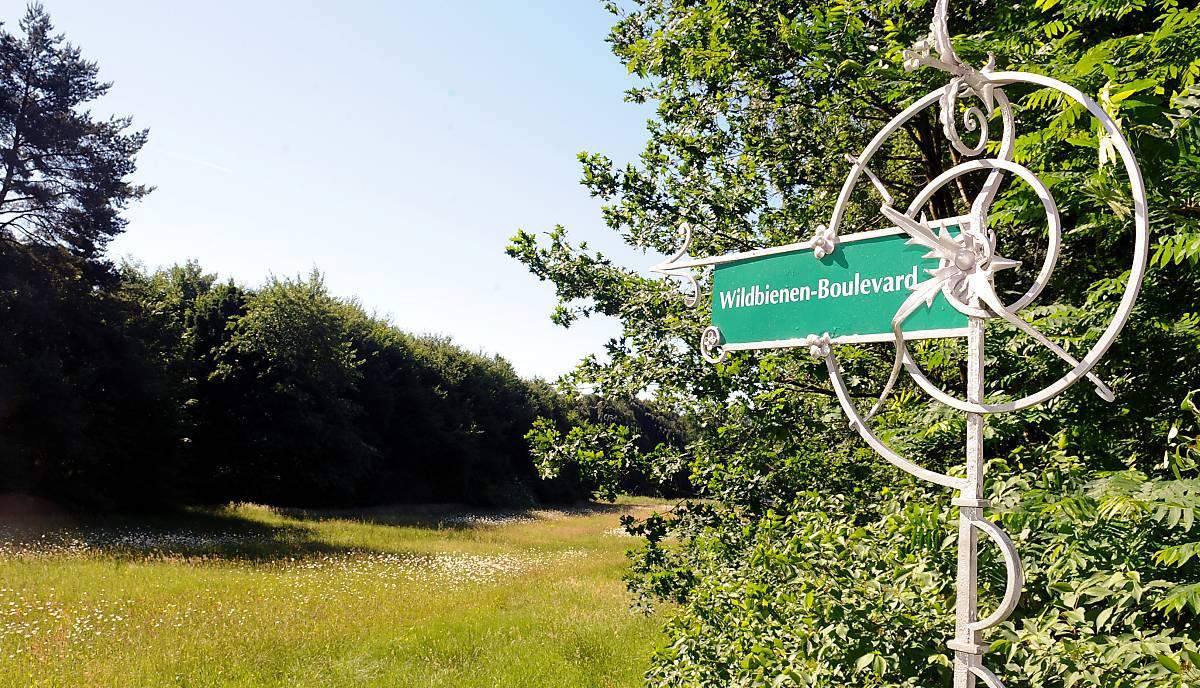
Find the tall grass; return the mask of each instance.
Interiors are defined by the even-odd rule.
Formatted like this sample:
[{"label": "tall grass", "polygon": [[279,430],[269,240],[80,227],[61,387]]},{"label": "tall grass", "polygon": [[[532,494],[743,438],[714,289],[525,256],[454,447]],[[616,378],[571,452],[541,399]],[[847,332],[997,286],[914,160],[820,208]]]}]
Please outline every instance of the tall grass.
[{"label": "tall grass", "polygon": [[46,531],[11,531],[0,551],[0,687],[38,687],[275,686],[612,687],[638,685],[645,659],[658,639],[657,620],[634,613],[620,577],[629,540],[612,534],[620,513],[647,510],[645,505],[626,504],[616,508],[483,516],[442,508],[305,513],[242,505],[165,520],[112,519]]}]

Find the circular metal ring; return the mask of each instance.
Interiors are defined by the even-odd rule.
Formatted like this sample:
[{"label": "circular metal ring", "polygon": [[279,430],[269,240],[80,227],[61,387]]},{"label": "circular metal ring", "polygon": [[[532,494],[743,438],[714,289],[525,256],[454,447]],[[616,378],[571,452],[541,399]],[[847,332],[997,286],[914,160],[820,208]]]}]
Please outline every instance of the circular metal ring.
[{"label": "circular metal ring", "polygon": [[[998,72],[987,75],[993,84],[1029,83],[1057,90],[1085,107],[1112,139],[1129,176],[1134,208],[1134,245],[1133,258],[1126,287],[1114,316],[1097,341],[1069,372],[1041,390],[1012,401],[994,404],[968,402],[943,392],[929,381],[905,351],[904,364],[919,386],[941,403],[964,412],[987,414],[1025,409],[1054,397],[1079,380],[1087,376],[1111,346],[1128,320],[1146,272],[1149,241],[1147,202],[1144,180],[1132,151],[1116,124],[1094,100],[1069,85],[1047,76],[1021,72]],[[998,189],[998,177],[1002,171],[1012,172],[1029,181],[1027,168],[1011,163],[1010,108],[1002,107],[1005,117],[1006,134],[1001,146],[1001,156],[997,159],[969,161],[946,171],[927,186],[913,203],[918,208],[928,200],[935,181],[940,185],[971,169],[994,169],[973,210],[977,213],[988,206]],[[850,190],[861,174],[864,163],[899,126],[936,101],[941,91],[935,91],[919,100],[899,115],[874,138],[848,177],[830,226],[835,228],[844,213],[844,200],[848,200]],[[1041,292],[1057,258],[1058,250],[1048,251],[1049,267],[1044,264],[1038,279],[1027,294],[1013,304],[1013,310],[1030,304]],[[1046,189],[1039,179],[1034,185],[1035,189]]]}]

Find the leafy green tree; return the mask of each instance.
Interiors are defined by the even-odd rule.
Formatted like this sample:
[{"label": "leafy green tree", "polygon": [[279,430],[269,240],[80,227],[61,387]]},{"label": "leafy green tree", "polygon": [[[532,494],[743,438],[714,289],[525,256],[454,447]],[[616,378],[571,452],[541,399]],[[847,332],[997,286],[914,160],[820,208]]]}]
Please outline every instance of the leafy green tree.
[{"label": "leafy green tree", "polygon": [[421,337],[408,340],[415,360],[414,377],[425,392],[423,405],[435,420],[427,426],[431,432],[413,439],[415,454],[426,458],[416,475],[434,487],[433,498],[459,500],[490,506],[527,506],[537,498],[571,502],[587,494],[571,476],[544,485],[538,477],[523,436],[538,414],[558,415],[560,399],[547,399],[544,389],[531,390],[530,384],[520,379],[510,364],[500,357],[465,351],[442,337]]},{"label": "leafy green tree", "polygon": [[149,348],[157,354],[170,375],[172,400],[178,414],[182,439],[178,454],[178,476],[183,500],[218,502],[229,498],[228,486],[224,481],[229,469],[220,459],[236,439],[239,426],[229,424],[228,407],[237,400],[237,392],[216,376],[218,363],[234,332],[233,325],[246,311],[249,294],[231,281],[219,282],[215,274],[207,273],[194,261],[149,273],[137,265],[125,265],[121,272],[122,296],[135,304],[141,331]]},{"label": "leafy green tree", "polygon": [[361,379],[361,361],[348,339],[339,303],[327,293],[322,277],[316,271],[305,280],[272,279],[248,299],[245,313],[229,324],[233,334],[216,354],[216,367],[209,378],[222,408],[211,410],[210,424],[228,429],[232,436],[224,446],[203,445],[199,448],[221,458],[216,473],[228,496],[274,503],[311,504],[350,502],[376,450],[363,442],[355,427],[361,410],[354,402],[355,390]]},{"label": "leafy green tree", "polygon": [[566,468],[576,468],[595,488],[595,494],[604,499],[615,499],[620,493],[643,494],[658,494],[671,497],[690,496],[695,493],[688,482],[686,467],[679,451],[694,433],[685,418],[658,408],[653,403],[641,400],[613,400],[593,395],[576,395],[563,413],[554,418],[542,413],[525,436],[538,459],[538,469],[544,477],[556,477]]},{"label": "leafy green tree", "polygon": [[[565,382],[624,399],[652,389],[660,404],[695,414],[697,433],[688,447],[693,483],[714,500],[640,526],[650,543],[634,557],[631,585],[649,600],[673,600],[668,643],[649,672],[654,685],[893,686],[944,684],[949,653],[931,639],[943,638],[951,609],[948,496],[900,479],[849,431],[818,364],[802,351],[738,353],[716,366],[702,361],[694,345],[709,313],[683,307],[675,287],[573,244],[561,226],[544,238],[519,231],[508,251],[557,289],[561,325],[595,313],[620,318],[624,329],[600,357],[587,358]],[[1119,395],[1114,408],[1079,387],[1041,408],[991,419],[988,442],[1000,519],[1048,529],[1019,537],[1031,574],[1025,603],[992,640],[1001,644],[1009,686],[1159,686],[1194,681],[1196,629],[1187,569],[1171,567],[1191,525],[1178,515],[1196,508],[1193,461],[1162,465],[1171,428],[1191,422],[1180,405],[1197,385],[1200,356],[1197,189],[1197,81],[1200,74],[1200,10],[1174,1],[1045,0],[1034,3],[955,3],[951,26],[960,57],[981,67],[994,52],[998,68],[1047,73],[1092,95],[1120,124],[1143,166],[1158,243],[1135,318],[1099,370]],[[667,254],[677,249],[681,222],[694,226],[693,255],[714,255],[802,240],[828,217],[850,163],[880,127],[916,99],[947,82],[943,72],[903,70],[902,52],[926,34],[933,3],[886,0],[642,0],[607,4],[617,20],[609,39],[615,54],[639,80],[626,97],[657,107],[639,161],[621,167],[601,154],[581,153],[584,185],[605,202],[604,221],[630,245]],[[1123,173],[1106,161],[1107,144],[1090,118],[1046,89],[1011,87],[1020,133],[1013,156],[1049,182],[1071,233],[1053,283],[1024,317],[1071,348],[1086,349],[1109,319],[1129,266],[1132,207]],[[877,419],[887,440],[924,465],[948,471],[960,463],[963,421],[904,385]],[[959,158],[942,138],[935,111],[905,125],[872,166],[904,200]],[[989,397],[1013,398],[1063,373],[1062,364],[1019,333],[994,323],[988,326]],[[1005,254],[1039,265],[1045,225],[1036,196],[1015,183],[1003,188],[990,218]],[[634,460],[597,426],[582,425],[573,437],[536,446],[543,460],[617,472]],[[838,355],[854,394],[870,400],[881,388],[891,353],[886,347],[842,347]],[[963,349],[950,340],[913,346],[919,364],[945,389],[962,388]],[[853,232],[883,226],[878,200],[864,184],[851,199],[845,227]],[[940,192],[925,210],[935,218],[961,213],[971,186]],[[1150,505],[1126,516],[1108,510],[1123,499]],[[991,595],[1003,577],[992,561],[982,587]]]},{"label": "leafy green tree", "polygon": [[76,255],[98,260],[108,240],[121,232],[126,222],[119,212],[129,203],[144,196],[150,189],[129,183],[127,177],[136,170],[135,157],[147,139],[146,130],[128,132],[132,120],[126,116],[97,121],[85,107],[106,94],[111,84],[99,81],[97,65],[82,58],[80,50],[55,33],[49,17],[40,3],[31,4],[18,25],[22,35],[15,35],[0,28],[0,238],[63,245]]},{"label": "leafy green tree", "polygon": [[5,324],[0,331],[0,485],[0,489],[50,497],[72,507],[95,509],[155,509],[173,504],[183,497],[177,482],[181,429],[178,408],[173,399],[173,378],[152,344],[155,333],[142,318],[137,304],[124,299],[119,291],[93,284],[86,276],[87,266],[61,248],[0,243],[0,308]]}]

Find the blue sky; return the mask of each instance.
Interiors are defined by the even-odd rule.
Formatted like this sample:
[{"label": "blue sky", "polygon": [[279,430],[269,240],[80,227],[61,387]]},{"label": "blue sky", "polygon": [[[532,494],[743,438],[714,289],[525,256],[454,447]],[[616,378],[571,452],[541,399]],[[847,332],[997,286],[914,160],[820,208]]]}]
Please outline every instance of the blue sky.
[{"label": "blue sky", "polygon": [[[110,255],[138,260],[152,268],[196,258],[206,269],[254,286],[270,275],[295,276],[319,267],[335,295],[357,297],[364,306],[409,331],[447,334],[467,348],[501,354],[524,376],[556,377],[620,330],[614,320],[600,320],[563,329],[549,322],[554,292],[502,251],[518,227],[541,232],[561,222],[573,236],[632,266],[648,265],[654,260],[626,248],[602,225],[598,203],[579,184],[578,151],[604,152],[623,164],[642,150],[650,108],[623,103],[622,92],[633,82],[603,41],[613,20],[594,0],[391,2],[145,2],[129,0],[43,0],[57,27],[115,84],[96,112],[134,115],[136,127],[150,127],[150,140],[140,156],[137,179],[158,189],[128,212],[129,230],[110,245]],[[10,31],[24,6],[13,1],[0,14]]]}]

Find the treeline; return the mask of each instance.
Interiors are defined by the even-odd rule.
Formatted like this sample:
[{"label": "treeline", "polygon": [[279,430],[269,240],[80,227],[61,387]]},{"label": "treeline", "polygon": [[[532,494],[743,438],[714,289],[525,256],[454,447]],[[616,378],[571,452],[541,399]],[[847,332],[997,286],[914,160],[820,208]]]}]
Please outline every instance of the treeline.
[{"label": "treeline", "polygon": [[[640,443],[676,442],[680,423],[640,402],[563,395],[543,381],[522,381],[504,359],[465,351],[443,338],[408,334],[366,313],[358,303],[332,297],[316,272],[307,279],[273,279],[254,289],[219,280],[193,263],[151,273],[135,267],[115,269],[104,255],[107,243],[125,229],[124,209],[151,191],[129,181],[149,132],[133,129],[130,117],[95,118],[90,106],[112,86],[98,78],[98,67],[56,32],[43,6],[33,2],[12,31],[0,24],[0,380],[0,490],[30,493],[89,508],[154,508],[188,503],[251,500],[283,505],[355,505],[402,500],[456,501],[495,506],[571,500],[588,495],[591,485],[571,471],[540,481],[524,437],[537,416],[568,426],[582,420],[617,422],[636,431]],[[633,473],[626,486],[638,490],[645,481]]]},{"label": "treeline", "polygon": [[[271,279],[257,289],[222,281],[193,262],[150,273],[133,265],[112,271],[99,262],[83,261],[58,248],[7,242],[0,244],[0,310],[5,322],[0,346],[0,489],[44,496],[85,508],[161,508],[181,504],[250,500],[280,505],[339,506],[404,501],[456,501],[489,506],[518,506],[538,502],[567,502],[586,497],[594,487],[572,470],[545,481],[539,477],[524,437],[536,417],[550,417],[565,427],[583,418],[615,420],[636,429],[643,443],[677,442],[684,432],[678,420],[639,401],[617,402],[561,393],[543,380],[522,380],[505,359],[464,350],[443,337],[411,335],[366,312],[356,301],[331,297],[318,272],[302,279]],[[633,480],[629,489],[648,489],[644,480]]]}]

